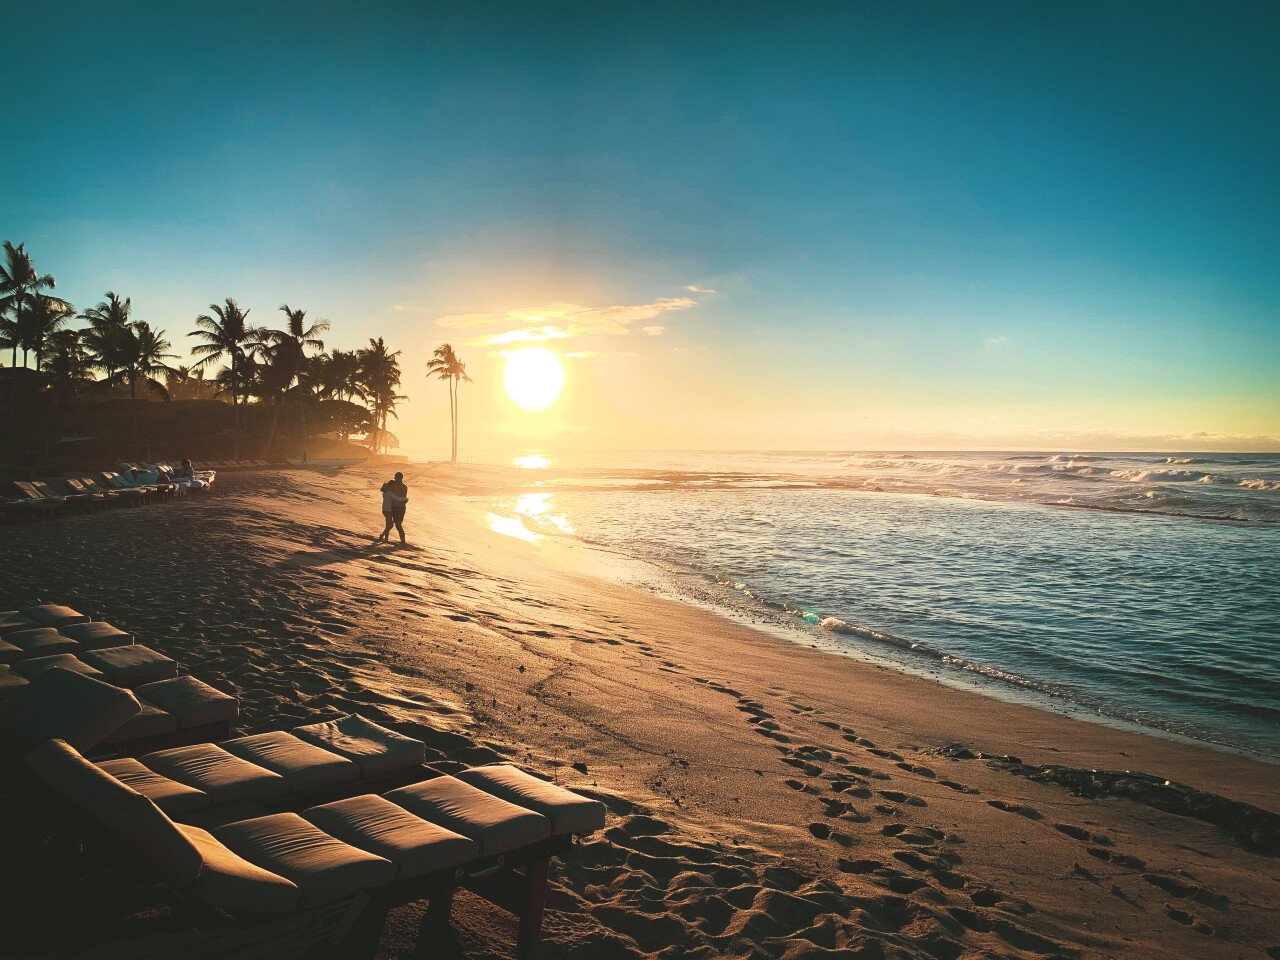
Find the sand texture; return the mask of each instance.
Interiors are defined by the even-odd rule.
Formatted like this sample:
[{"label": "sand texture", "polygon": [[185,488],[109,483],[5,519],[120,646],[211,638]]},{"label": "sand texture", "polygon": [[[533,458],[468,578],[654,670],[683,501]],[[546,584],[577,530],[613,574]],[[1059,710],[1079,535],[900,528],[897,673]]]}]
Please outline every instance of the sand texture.
[{"label": "sand texture", "polygon": [[[408,467],[410,547],[377,545],[380,473],[369,469],[225,474],[209,497],[8,528],[0,552],[0,608],[60,600],[132,632],[203,679],[243,698],[242,733],[269,730],[355,711],[427,742],[429,760],[472,764],[504,757],[608,802],[610,825],[555,865],[542,957],[828,957],[1280,957],[1280,769],[1236,756],[1062,718],[795,645],[599,576],[601,560],[571,544],[527,544],[485,530],[483,506],[455,496],[494,481],[471,468]],[[514,920],[477,899],[461,893],[446,937],[422,934],[423,905],[398,908],[383,929],[360,929],[346,953],[353,956],[505,957],[514,955]],[[20,896],[0,898],[0,935],[24,951],[48,946],[32,928],[41,880]],[[114,936],[168,921],[119,896],[129,910],[98,909],[96,935]],[[6,842],[20,854],[38,840],[6,832]]]}]

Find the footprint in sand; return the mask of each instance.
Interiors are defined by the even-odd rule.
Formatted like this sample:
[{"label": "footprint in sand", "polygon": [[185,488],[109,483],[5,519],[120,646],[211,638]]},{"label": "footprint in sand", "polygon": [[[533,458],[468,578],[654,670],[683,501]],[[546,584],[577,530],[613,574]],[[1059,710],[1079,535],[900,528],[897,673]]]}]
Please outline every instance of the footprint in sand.
[{"label": "footprint in sand", "polygon": [[923,807],[928,807],[927,802],[922,798],[911,795],[898,791],[879,791],[879,795],[891,801],[912,806]]},{"label": "footprint in sand", "polygon": [[1104,835],[1093,833],[1081,827],[1059,823],[1053,827],[1060,832],[1074,839],[1084,842],[1089,842],[1103,846],[1112,846],[1112,841]]},{"label": "footprint in sand", "polygon": [[1029,819],[1038,820],[1043,817],[1038,810],[1029,806],[1008,803],[1000,800],[988,800],[987,804],[995,808],[1003,811],[1020,815]]}]

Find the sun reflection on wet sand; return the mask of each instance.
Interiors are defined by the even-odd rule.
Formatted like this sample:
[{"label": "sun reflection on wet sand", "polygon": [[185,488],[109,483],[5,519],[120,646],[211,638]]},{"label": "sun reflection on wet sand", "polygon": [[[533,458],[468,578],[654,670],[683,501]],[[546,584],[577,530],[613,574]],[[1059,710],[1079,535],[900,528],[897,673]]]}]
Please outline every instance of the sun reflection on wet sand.
[{"label": "sun reflection on wet sand", "polygon": [[540,454],[530,454],[516,457],[512,460],[513,465],[525,469],[548,469],[551,464],[550,459]]},{"label": "sun reflection on wet sand", "polygon": [[528,529],[520,519],[512,517],[505,517],[491,512],[486,515],[489,529],[500,534],[532,543],[542,539],[543,535]]},{"label": "sun reflection on wet sand", "polygon": [[514,508],[517,514],[528,517],[540,523],[548,523],[553,525],[563,533],[572,533],[573,529],[564,515],[550,513],[553,508],[552,500],[554,493],[527,493],[518,496]]}]

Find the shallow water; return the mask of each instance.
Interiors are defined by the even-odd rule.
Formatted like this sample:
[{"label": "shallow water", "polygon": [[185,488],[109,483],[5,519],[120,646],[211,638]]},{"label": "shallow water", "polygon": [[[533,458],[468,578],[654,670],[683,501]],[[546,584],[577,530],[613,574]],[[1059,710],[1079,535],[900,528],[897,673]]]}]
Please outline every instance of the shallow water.
[{"label": "shallow water", "polygon": [[638,454],[575,464],[558,461],[528,472],[533,491],[486,498],[492,516],[512,523],[528,538],[571,535],[623,552],[713,576],[735,597],[763,604],[778,619],[856,650],[981,680],[996,689],[1024,691],[1187,736],[1280,758],[1280,455],[1237,455],[815,454]]}]

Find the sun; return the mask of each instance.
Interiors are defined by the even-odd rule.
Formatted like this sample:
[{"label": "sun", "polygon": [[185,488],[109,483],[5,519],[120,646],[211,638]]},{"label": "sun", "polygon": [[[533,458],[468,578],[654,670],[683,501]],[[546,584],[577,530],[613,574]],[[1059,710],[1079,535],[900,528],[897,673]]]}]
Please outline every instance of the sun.
[{"label": "sun", "polygon": [[525,347],[507,354],[504,372],[504,385],[512,401],[521,409],[530,412],[542,411],[551,406],[559,397],[564,383],[564,369],[559,357],[551,351],[541,347]]}]

